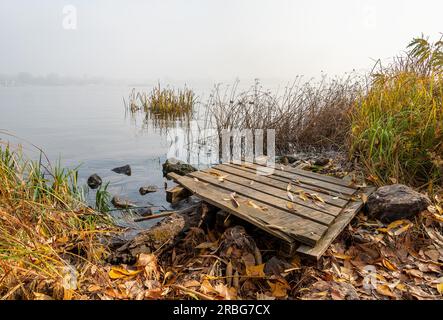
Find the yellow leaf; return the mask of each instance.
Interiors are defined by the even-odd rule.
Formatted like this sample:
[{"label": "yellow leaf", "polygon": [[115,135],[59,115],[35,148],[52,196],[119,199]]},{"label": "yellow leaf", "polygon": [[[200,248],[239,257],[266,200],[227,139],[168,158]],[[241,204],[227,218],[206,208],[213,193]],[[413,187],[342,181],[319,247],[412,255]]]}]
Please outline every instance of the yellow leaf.
[{"label": "yellow leaf", "polygon": [[392,292],[390,288],[386,285],[378,285],[376,289],[376,290],[378,293],[389,297],[396,298],[396,297]]},{"label": "yellow leaf", "polygon": [[352,257],[348,255],[337,253],[333,253],[333,256],[338,259],[347,260],[351,259]]},{"label": "yellow leaf", "polygon": [[37,292],[33,292],[34,296],[35,296],[35,300],[54,300],[53,298],[45,294]]},{"label": "yellow leaf", "polygon": [[128,277],[132,277],[136,275],[142,271],[143,270],[129,270],[119,267],[112,267],[108,274],[111,279],[118,279]]},{"label": "yellow leaf", "polygon": [[393,263],[386,259],[383,259],[382,262],[383,265],[388,269],[392,271],[396,271],[397,269],[397,268]]},{"label": "yellow leaf", "polygon": [[312,194],[312,197],[316,200],[321,201],[319,202],[325,203],[325,201],[320,196],[316,194]]},{"label": "yellow leaf", "polygon": [[73,290],[69,289],[64,289],[64,293],[63,300],[72,300],[74,292]]},{"label": "yellow leaf", "polygon": [[195,280],[189,280],[187,281],[182,285],[187,288],[192,287],[196,287],[201,286],[201,283],[199,281]]},{"label": "yellow leaf", "polygon": [[205,279],[201,284],[200,291],[201,291],[206,294],[209,293],[213,293],[218,294],[217,290],[215,290],[215,289],[208,280]]},{"label": "yellow leaf", "polygon": [[387,229],[388,231],[398,227],[402,225],[402,224],[406,224],[409,222],[405,220],[397,220],[393,222],[388,225]]},{"label": "yellow leaf", "polygon": [[396,289],[400,290],[401,291],[406,291],[407,288],[406,287],[404,284],[399,283],[396,285]]},{"label": "yellow leaf", "polygon": [[294,208],[293,203],[291,202],[287,202],[286,205],[288,209],[293,210]]},{"label": "yellow leaf", "polygon": [[291,288],[286,284],[280,281],[277,281],[274,283],[270,281],[267,281],[268,285],[270,286],[271,292],[273,297],[279,298],[283,298],[287,296],[287,290]]},{"label": "yellow leaf", "polygon": [[246,273],[248,276],[255,277],[265,277],[264,268],[265,264],[261,264],[254,266],[254,265],[246,267]]},{"label": "yellow leaf", "polygon": [[409,225],[406,225],[400,228],[394,232],[394,235],[397,236],[403,233],[412,227],[412,224],[407,224]]},{"label": "yellow leaf", "polygon": [[253,201],[249,200],[248,200],[247,204],[252,207],[256,209],[263,210],[261,211],[265,211],[268,209],[264,206],[260,206],[254,203]]},{"label": "yellow leaf", "polygon": [[439,283],[438,285],[437,283],[437,290],[442,296],[443,294],[443,283]]}]

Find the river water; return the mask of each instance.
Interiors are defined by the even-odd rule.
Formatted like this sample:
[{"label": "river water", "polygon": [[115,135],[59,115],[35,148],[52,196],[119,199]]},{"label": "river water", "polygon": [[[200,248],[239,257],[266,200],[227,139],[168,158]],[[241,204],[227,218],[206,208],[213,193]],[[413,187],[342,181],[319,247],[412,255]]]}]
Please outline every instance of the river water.
[{"label": "river water", "polygon": [[[85,185],[87,177],[96,172],[102,179],[104,183],[109,182],[108,190],[111,194],[128,198],[140,206],[163,206],[170,210],[169,204],[165,201],[164,180],[160,165],[166,160],[170,144],[165,129],[156,127],[152,121],[146,121],[142,114],[128,115],[125,111],[123,98],[127,99],[132,87],[118,86],[22,86],[20,87],[0,87],[0,129],[16,136],[13,137],[0,133],[0,143],[10,142],[14,146],[21,144],[27,157],[38,159],[38,152],[28,142],[32,143],[43,149],[52,163],[60,159],[62,166],[73,167],[80,165],[79,171],[80,184]],[[127,164],[132,167],[132,175],[128,176],[116,174],[110,169]],[[157,185],[160,191],[143,196],[137,191],[143,185]],[[132,226],[132,218],[123,215],[120,220],[123,225]],[[92,202],[95,197],[95,192],[89,189],[87,197]],[[143,229],[156,221],[136,224]],[[168,187],[174,184],[168,181]]]}]

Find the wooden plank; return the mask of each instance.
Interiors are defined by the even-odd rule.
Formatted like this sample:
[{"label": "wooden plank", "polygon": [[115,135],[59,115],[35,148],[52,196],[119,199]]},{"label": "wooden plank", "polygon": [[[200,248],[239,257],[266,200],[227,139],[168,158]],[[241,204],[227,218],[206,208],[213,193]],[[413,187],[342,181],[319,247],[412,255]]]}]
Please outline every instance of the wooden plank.
[{"label": "wooden plank", "polygon": [[321,195],[328,195],[333,198],[337,198],[345,202],[342,206],[346,205],[351,198],[351,196],[342,194],[342,193],[336,191],[332,191],[325,189],[309,184],[307,184],[300,180],[298,184],[293,183],[293,179],[281,176],[273,175],[262,175],[258,174],[256,169],[250,167],[244,166],[240,166],[232,164],[223,164],[229,166],[254,174],[254,175],[266,177],[270,179],[278,181],[283,182],[287,185],[290,182],[297,186],[307,190],[311,190],[317,192]]},{"label": "wooden plank", "polygon": [[216,178],[206,173],[199,171],[198,171],[187,174],[190,176],[219,187],[220,188],[233,192],[251,199],[265,203],[266,207],[273,207],[287,212],[293,215],[319,223],[327,226],[331,224],[335,217],[331,215],[318,211],[310,209],[300,205],[294,204],[293,205],[294,210],[288,209],[287,204],[289,200],[285,200],[271,196],[267,194],[246,188],[243,186],[227,181],[221,182]]},{"label": "wooden plank", "polygon": [[[254,173],[234,167],[221,164],[212,168],[223,171],[229,174],[233,174],[242,177],[246,178],[252,181],[257,182],[277,188],[281,190],[286,191],[289,182],[284,182],[280,180],[274,179],[272,177],[260,175],[254,172]],[[317,192],[324,199],[326,203],[342,208],[348,203],[348,200],[341,199],[330,195],[325,193],[321,193],[322,190],[315,190],[309,189],[304,186],[299,186],[293,185],[293,187],[298,189],[302,188],[308,192]],[[212,169],[204,170],[205,171],[209,171]]]},{"label": "wooden plank", "polygon": [[350,187],[350,183],[342,179],[330,176],[323,174],[316,173],[311,171],[305,170],[298,168],[293,167],[280,164],[276,164],[275,167],[280,170],[297,174],[307,177],[322,181],[327,182],[345,187]]},{"label": "wooden plank", "polygon": [[[292,243],[294,239],[302,243],[313,245],[317,242],[326,231],[327,227],[310,221],[291,214],[285,211],[274,208],[270,208],[266,211],[251,207],[243,203],[237,208],[232,201],[225,201],[224,198],[229,198],[231,192],[211,184],[207,184],[201,181],[196,181],[190,177],[177,175],[171,172],[168,176],[203,200],[217,207],[242,219],[287,242]],[[258,206],[265,206],[266,204],[259,201],[255,201]]]},{"label": "wooden plank", "polygon": [[[357,190],[350,187],[346,187],[327,182],[317,180],[313,178],[308,177],[298,174],[280,170],[274,168],[272,173],[273,176],[283,177],[288,179],[300,181],[298,182],[306,184],[328,191],[332,191],[340,193],[348,196],[352,196]],[[273,168],[270,168],[254,164],[246,164],[246,168],[257,170],[272,170]],[[243,165],[233,164],[238,167],[242,167]]]},{"label": "wooden plank", "polygon": [[187,189],[180,186],[175,186],[166,190],[166,201],[172,204],[175,204],[184,199],[188,198],[188,197],[193,194],[187,190]]},{"label": "wooden plank", "polygon": [[[314,257],[318,259],[322,256],[334,240],[344,229],[351,221],[363,205],[363,201],[354,201],[349,203],[349,205],[343,209],[343,212],[339,215],[328,229],[319,242],[313,247],[305,245],[301,245],[297,250],[297,252],[310,256]],[[375,190],[375,188],[369,187],[362,191],[369,195]]]},{"label": "wooden plank", "polygon": [[[230,174],[213,168],[213,169],[204,170],[203,172],[210,174],[211,172],[220,176],[224,176],[224,180],[236,183],[259,192],[265,193],[278,198],[282,199],[286,201],[290,201],[288,197],[288,192],[274,187],[263,184],[259,182],[255,182],[251,185],[251,180],[240,176],[238,176],[231,172]],[[315,201],[311,199],[304,200],[300,199],[294,191],[298,190],[302,190],[301,188],[294,186],[291,187],[292,193],[294,200],[293,202],[297,204],[308,208],[314,210],[323,212],[330,215],[336,216],[340,213],[342,208],[337,206],[333,206],[329,204],[325,203],[324,204],[319,201]],[[219,168],[218,166],[214,168]]]}]

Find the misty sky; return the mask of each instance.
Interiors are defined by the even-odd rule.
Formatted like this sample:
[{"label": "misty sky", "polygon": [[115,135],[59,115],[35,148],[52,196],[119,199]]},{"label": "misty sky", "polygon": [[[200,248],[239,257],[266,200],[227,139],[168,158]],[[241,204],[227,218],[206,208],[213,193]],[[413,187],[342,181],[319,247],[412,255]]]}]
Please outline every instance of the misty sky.
[{"label": "misty sky", "polygon": [[[346,0],[324,1],[268,0],[140,0],[113,1],[109,0],[74,0],[66,1],[44,0],[0,0],[0,74],[12,74],[24,71],[37,75],[52,73],[68,76],[101,76],[113,79],[153,79],[168,78],[188,80],[195,79],[228,80],[234,77],[291,80],[297,75],[318,76],[322,70],[331,76],[355,69],[369,68],[373,63],[372,59],[390,57],[402,51],[412,37],[425,33],[435,39],[443,30],[441,15],[443,11],[443,1],[394,1]],[[63,12],[63,8],[70,5],[76,9],[76,29],[66,29],[65,23],[72,27],[72,10]]]}]

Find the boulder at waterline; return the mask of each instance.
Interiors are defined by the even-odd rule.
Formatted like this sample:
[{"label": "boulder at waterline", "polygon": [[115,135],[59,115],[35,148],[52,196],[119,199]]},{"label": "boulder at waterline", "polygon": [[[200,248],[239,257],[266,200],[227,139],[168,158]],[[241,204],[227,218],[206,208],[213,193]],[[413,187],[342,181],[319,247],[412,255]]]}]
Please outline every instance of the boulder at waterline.
[{"label": "boulder at waterline", "polygon": [[369,217],[374,218],[386,223],[392,222],[396,220],[410,218],[425,210],[431,203],[430,199],[427,196],[420,193],[407,186],[399,184],[380,187],[377,191],[370,195],[366,204],[366,209]]},{"label": "boulder at waterline", "polygon": [[102,183],[102,179],[96,174],[94,174],[90,176],[87,181],[88,186],[92,189],[97,189]]},{"label": "boulder at waterline", "polygon": [[142,187],[139,189],[139,193],[142,195],[147,195],[145,194],[157,192],[158,189],[157,186],[151,185],[150,186],[146,186]]},{"label": "boulder at waterline", "polygon": [[132,208],[137,206],[129,200],[121,198],[118,196],[114,196],[112,199],[111,203],[113,204],[115,208],[123,209],[127,209]]},{"label": "boulder at waterline", "polygon": [[126,166],[118,167],[111,170],[114,172],[120,174],[124,174],[128,176],[131,176],[131,169],[130,165],[124,165]]},{"label": "boulder at waterline", "polygon": [[171,159],[167,159],[165,163],[163,163],[163,176],[165,176],[169,173],[172,172],[183,176],[187,174],[198,170],[191,165],[182,161],[178,160],[174,158],[169,158]]}]

